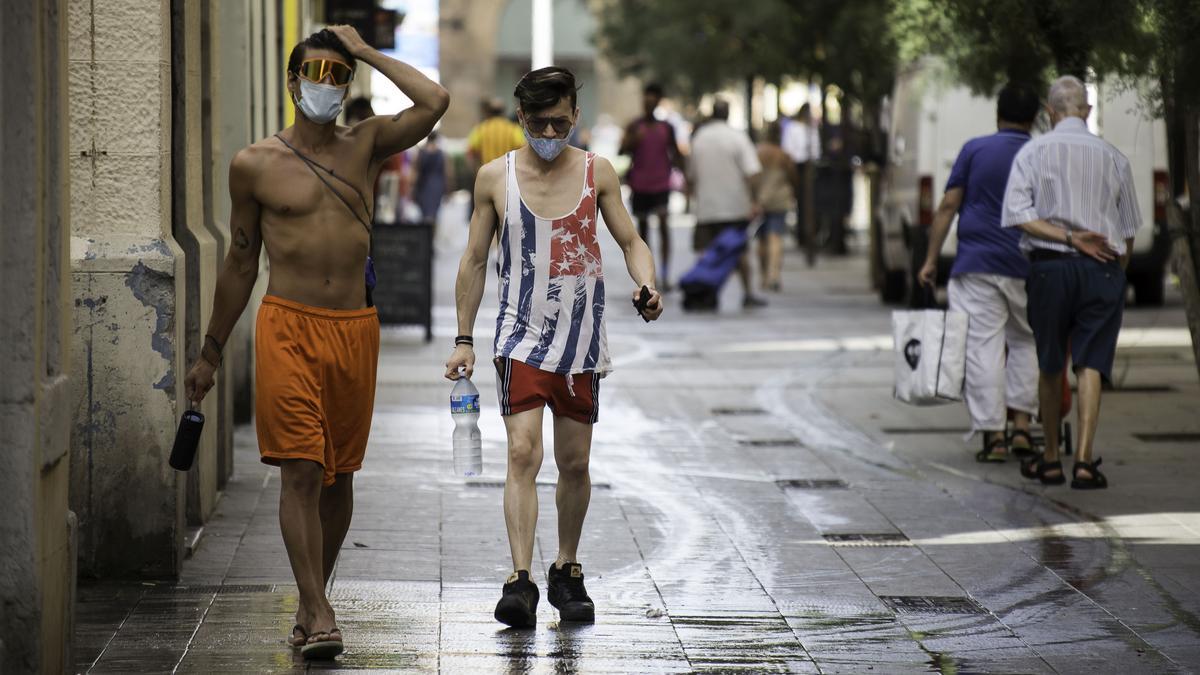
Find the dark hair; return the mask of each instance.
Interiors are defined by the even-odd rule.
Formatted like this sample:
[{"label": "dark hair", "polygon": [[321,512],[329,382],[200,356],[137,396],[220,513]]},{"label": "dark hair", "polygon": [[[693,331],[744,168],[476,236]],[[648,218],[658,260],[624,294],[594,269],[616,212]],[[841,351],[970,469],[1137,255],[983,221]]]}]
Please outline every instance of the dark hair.
[{"label": "dark hair", "polygon": [[796,114],[795,113],[795,118],[805,118],[811,121],[812,117],[812,106],[808,103],[804,103],[798,110]]},{"label": "dark hair", "polygon": [[662,86],[657,83],[650,83],[644,86],[643,93],[646,94],[651,94],[661,99],[664,95],[664,91]]},{"label": "dark hair", "polygon": [[346,103],[344,110],[347,119],[353,118],[366,119],[375,115],[373,109],[370,99],[366,97],[359,96],[351,99]]},{"label": "dark hair", "polygon": [[529,72],[517,83],[514,92],[521,110],[527,114],[553,107],[564,97],[568,97],[573,111],[577,104],[577,92],[579,88],[576,83],[575,77],[572,72],[562,67],[551,66]]},{"label": "dark hair", "polygon": [[997,109],[998,118],[1009,123],[1023,125],[1031,124],[1039,113],[1040,102],[1036,91],[1027,84],[1011,82],[1004,86],[998,94]]},{"label": "dark hair", "polygon": [[729,102],[723,99],[718,99],[713,103],[712,110],[712,118],[719,120],[728,120],[729,114]]},{"label": "dark hair", "polygon": [[334,51],[344,58],[353,71],[356,67],[356,60],[350,53],[335,33],[327,29],[322,30],[312,34],[297,44],[290,53],[287,68],[288,72],[297,73],[301,64],[305,59],[308,49],[322,49]]}]

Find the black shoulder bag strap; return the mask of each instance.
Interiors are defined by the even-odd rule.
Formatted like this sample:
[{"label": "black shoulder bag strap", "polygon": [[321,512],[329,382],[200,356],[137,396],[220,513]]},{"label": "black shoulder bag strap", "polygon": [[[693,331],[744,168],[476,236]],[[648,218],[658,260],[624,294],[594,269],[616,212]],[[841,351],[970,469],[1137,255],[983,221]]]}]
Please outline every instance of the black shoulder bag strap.
[{"label": "black shoulder bag strap", "polygon": [[[372,290],[375,285],[375,276],[372,257],[373,251],[373,229],[370,223],[372,215],[362,192],[354,185],[331,170],[305,155],[279,135],[275,133],[274,137],[279,140],[300,159],[301,159],[310,170],[346,207],[364,227],[368,232],[370,238],[369,251],[366,268],[366,299],[368,307],[373,306]],[[359,197],[367,217],[366,221],[361,217],[353,206],[338,190],[333,187],[317,169],[320,169],[349,187]]]}]

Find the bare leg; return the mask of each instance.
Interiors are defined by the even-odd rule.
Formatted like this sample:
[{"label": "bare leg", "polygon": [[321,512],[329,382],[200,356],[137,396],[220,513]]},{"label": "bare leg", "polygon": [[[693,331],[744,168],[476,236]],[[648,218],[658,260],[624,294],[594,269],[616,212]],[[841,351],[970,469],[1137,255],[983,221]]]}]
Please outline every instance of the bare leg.
[{"label": "bare leg", "polygon": [[350,524],[353,510],[353,472],[336,474],[335,484],[322,488],[320,500],[320,516],[323,538],[322,564],[324,585],[328,584],[341,547]]},{"label": "bare leg", "polygon": [[[1088,368],[1081,368],[1077,370],[1079,442],[1077,460],[1083,462],[1093,462],[1093,450],[1095,434],[1097,428],[1101,394],[1101,377],[1098,371]],[[1090,478],[1090,472],[1080,471],[1080,478]]]},{"label": "bare leg", "polygon": [[640,214],[636,216],[639,235],[642,240],[647,243],[648,247],[650,243],[648,238],[649,230],[649,214]]},{"label": "bare leg", "polygon": [[558,515],[558,529],[559,545],[556,563],[576,562],[578,545],[590,500],[591,488],[589,466],[592,425],[561,416],[554,419],[554,454],[559,475],[556,490],[556,504]]},{"label": "bare leg", "polygon": [[[1039,371],[1039,394],[1042,425],[1045,438],[1045,446],[1044,457],[1047,462],[1057,461],[1059,456],[1059,428],[1061,420],[1062,378],[1062,371],[1051,374]],[[1058,473],[1052,471],[1045,474],[1051,478]]]},{"label": "bare leg", "polygon": [[323,468],[314,461],[297,459],[281,461],[281,487],[279,517],[281,531],[299,593],[299,605],[295,620],[310,634],[332,630],[335,624],[333,610],[326,597],[322,577],[322,555],[323,535],[319,512],[323,473]]},{"label": "bare leg", "polygon": [[514,571],[524,570],[531,571],[534,541],[538,511],[538,500],[536,490],[536,478],[541,466],[543,455],[541,432],[544,409],[540,407],[504,417],[508,440],[508,467],[504,493],[504,511]]},{"label": "bare leg", "polygon": [[769,235],[765,235],[758,238],[757,246],[760,270],[760,288],[764,291],[768,290],[772,280],[771,275],[769,241]]},{"label": "bare leg", "polygon": [[670,284],[669,271],[669,265],[671,245],[670,244],[670,234],[668,216],[668,211],[664,208],[656,213],[659,221],[661,268],[662,275],[661,284],[665,287]]},{"label": "bare leg", "polygon": [[752,280],[752,266],[750,253],[746,252],[740,257],[738,265],[738,271],[746,296],[748,297],[753,295],[752,291],[753,287]]},{"label": "bare leg", "polygon": [[783,251],[783,238],[781,234],[777,233],[770,233],[768,236],[769,267],[772,287],[778,290],[781,280],[781,271]]}]

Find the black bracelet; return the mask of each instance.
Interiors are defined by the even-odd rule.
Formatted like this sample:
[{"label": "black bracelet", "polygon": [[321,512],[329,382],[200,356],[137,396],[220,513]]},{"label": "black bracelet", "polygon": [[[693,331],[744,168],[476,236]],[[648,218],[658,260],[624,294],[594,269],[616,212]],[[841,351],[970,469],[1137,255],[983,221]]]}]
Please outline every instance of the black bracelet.
[{"label": "black bracelet", "polygon": [[460,335],[455,337],[455,346],[466,345],[473,346],[473,336],[469,335]]},{"label": "black bracelet", "polygon": [[211,343],[217,353],[221,354],[223,350],[223,345],[219,342],[210,334],[205,334],[205,343],[208,344],[211,340]]}]

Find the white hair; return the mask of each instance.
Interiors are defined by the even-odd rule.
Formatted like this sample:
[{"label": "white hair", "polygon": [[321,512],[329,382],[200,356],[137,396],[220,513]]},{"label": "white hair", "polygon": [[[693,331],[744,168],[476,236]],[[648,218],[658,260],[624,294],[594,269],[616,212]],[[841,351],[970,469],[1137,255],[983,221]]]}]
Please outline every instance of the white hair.
[{"label": "white hair", "polygon": [[1088,106],[1087,93],[1084,83],[1075,76],[1068,75],[1057,78],[1051,85],[1048,96],[1048,104],[1055,112],[1065,115],[1075,115],[1082,114]]}]

